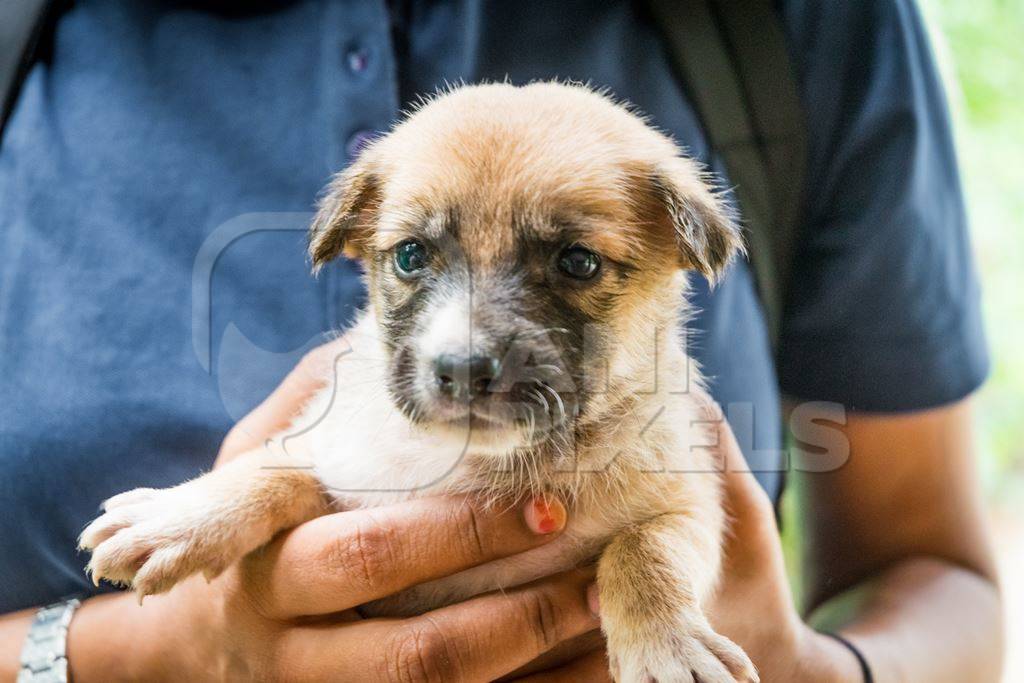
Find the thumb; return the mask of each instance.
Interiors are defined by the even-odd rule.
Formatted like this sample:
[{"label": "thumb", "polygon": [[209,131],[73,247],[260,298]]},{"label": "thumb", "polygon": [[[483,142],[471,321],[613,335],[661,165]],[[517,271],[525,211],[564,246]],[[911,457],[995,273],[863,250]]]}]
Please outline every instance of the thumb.
[{"label": "thumb", "polygon": [[750,469],[720,406],[703,392],[698,398],[704,419],[711,424],[714,434],[712,438],[722,473],[724,486],[724,501],[731,518],[730,530],[732,538],[745,539],[756,538],[767,532],[773,537],[777,536],[774,508],[769,498]]}]

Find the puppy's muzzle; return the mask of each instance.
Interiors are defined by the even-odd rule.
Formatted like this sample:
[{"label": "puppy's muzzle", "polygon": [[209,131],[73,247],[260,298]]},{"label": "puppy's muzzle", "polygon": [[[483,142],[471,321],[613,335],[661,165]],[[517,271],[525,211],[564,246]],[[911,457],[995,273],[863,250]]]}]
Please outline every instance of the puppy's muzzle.
[{"label": "puppy's muzzle", "polygon": [[442,397],[460,403],[468,403],[474,400],[486,398],[490,395],[501,372],[501,362],[497,357],[488,355],[465,355],[445,353],[438,356],[433,363],[433,367],[436,390]]}]

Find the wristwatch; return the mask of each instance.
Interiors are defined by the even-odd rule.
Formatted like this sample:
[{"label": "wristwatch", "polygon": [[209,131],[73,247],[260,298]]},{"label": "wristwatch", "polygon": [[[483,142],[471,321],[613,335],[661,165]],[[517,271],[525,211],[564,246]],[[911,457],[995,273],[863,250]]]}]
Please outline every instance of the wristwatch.
[{"label": "wristwatch", "polygon": [[76,598],[70,598],[38,610],[26,638],[21,654],[20,663],[21,667],[17,679],[17,683],[68,683],[68,665],[66,653],[67,633],[73,614],[82,602]]}]

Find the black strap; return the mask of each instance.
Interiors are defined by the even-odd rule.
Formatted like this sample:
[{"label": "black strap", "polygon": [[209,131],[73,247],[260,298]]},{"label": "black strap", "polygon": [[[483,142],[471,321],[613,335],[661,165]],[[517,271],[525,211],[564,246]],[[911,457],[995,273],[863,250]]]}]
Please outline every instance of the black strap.
[{"label": "black strap", "polygon": [[16,101],[22,83],[35,59],[37,47],[49,24],[49,20],[54,16],[57,3],[46,0],[0,0],[0,96],[2,96],[2,109],[0,109],[0,140],[5,125]]},{"label": "black strap", "polygon": [[772,0],[648,0],[649,9],[663,32],[673,63],[695,104],[713,149],[721,156],[731,181],[748,236],[754,270],[773,345],[777,349],[802,207],[806,148],[805,121],[779,15]]},{"label": "black strap", "polygon": [[848,649],[854,656],[857,660],[861,670],[864,683],[874,683],[874,679],[872,670],[869,665],[866,658],[857,646],[844,637],[836,633],[828,632],[821,632],[826,636],[830,637]]}]

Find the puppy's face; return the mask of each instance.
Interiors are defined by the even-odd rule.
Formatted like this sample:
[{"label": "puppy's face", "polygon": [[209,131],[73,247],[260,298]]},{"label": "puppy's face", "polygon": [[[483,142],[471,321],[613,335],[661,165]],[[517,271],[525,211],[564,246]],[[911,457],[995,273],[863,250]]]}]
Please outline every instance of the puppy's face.
[{"label": "puppy's face", "polygon": [[311,231],[310,251],[316,268],[343,252],[366,262],[372,304],[387,348],[389,388],[395,404],[413,420],[439,428],[472,429],[480,442],[504,451],[570,431],[573,424],[609,404],[598,396],[612,384],[626,384],[653,352],[650,336],[677,319],[685,269],[695,269],[714,279],[739,245],[738,233],[692,162],[680,157],[674,144],[625,109],[582,87],[547,83],[527,86],[495,85],[467,87],[439,96],[419,109],[387,136],[375,142],[329,187]]}]

